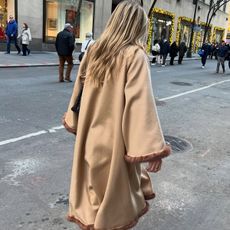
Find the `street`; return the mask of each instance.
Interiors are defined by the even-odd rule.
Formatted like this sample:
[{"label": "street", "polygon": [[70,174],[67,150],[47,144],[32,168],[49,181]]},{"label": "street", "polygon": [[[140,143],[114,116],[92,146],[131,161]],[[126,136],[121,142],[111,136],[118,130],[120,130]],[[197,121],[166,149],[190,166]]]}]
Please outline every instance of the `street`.
[{"label": "street", "polygon": [[[229,178],[230,166],[230,151],[229,147],[230,131],[230,71],[226,65],[226,74],[215,74],[216,60],[208,60],[205,69],[201,69],[200,60],[184,61],[182,66],[151,67],[153,87],[162,128],[167,139],[171,140],[175,137],[186,143],[184,149],[180,150],[180,142],[175,144],[178,148],[166,159],[160,172],[151,176],[156,194],[156,198],[150,201],[150,210],[136,225],[135,230],[228,230],[230,225],[230,182]],[[66,221],[69,186],[74,143],[74,136],[66,132],[61,124],[61,118],[67,107],[72,91],[73,83],[58,83],[58,67],[27,67],[23,68],[0,68],[0,96],[1,100],[0,109],[0,230],[59,230],[66,229],[70,230],[79,229],[75,224]],[[79,66],[75,66],[72,72],[72,79],[74,80]]]}]

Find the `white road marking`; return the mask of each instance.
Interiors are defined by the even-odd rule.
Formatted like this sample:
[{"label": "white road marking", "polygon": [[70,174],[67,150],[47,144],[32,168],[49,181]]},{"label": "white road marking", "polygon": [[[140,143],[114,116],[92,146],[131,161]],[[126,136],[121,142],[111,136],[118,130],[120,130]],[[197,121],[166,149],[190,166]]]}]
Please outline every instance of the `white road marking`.
[{"label": "white road marking", "polygon": [[205,157],[211,150],[212,149],[209,149],[202,154],[201,153],[201,157]]},{"label": "white road marking", "polygon": [[229,79],[227,80],[226,80],[214,83],[211,84],[200,88],[188,91],[178,94],[163,98],[159,99],[159,101],[164,101],[173,99],[179,97],[189,94],[204,90],[212,87],[218,85],[222,84],[226,82],[230,82],[230,79]]},{"label": "white road marking", "polygon": [[169,72],[169,70],[158,70],[160,71],[155,71],[159,73],[165,72]]},{"label": "white road marking", "polygon": [[[56,131],[65,128],[62,126],[55,126],[57,127],[53,127],[47,130],[43,130],[33,133],[28,134],[20,137],[9,139],[4,141],[0,141],[0,146],[1,146],[12,143],[17,142],[22,140],[31,138],[32,137],[38,136],[49,133],[55,133]],[[218,85],[228,82],[230,82],[230,79],[226,80],[224,80],[219,82],[213,83],[209,85],[196,89],[188,91],[178,94],[163,98],[157,100],[160,101],[164,101],[173,99],[179,97],[189,94],[204,90],[212,87]]]},{"label": "white road marking", "polygon": [[47,131],[43,130],[41,131],[39,131],[35,133],[31,133],[20,137],[10,139],[3,141],[0,142],[0,146],[5,145],[7,144],[16,142],[22,140],[27,139],[32,137],[37,136],[48,133]]},{"label": "white road marking", "polygon": [[58,130],[65,128],[63,127],[65,126],[56,126],[58,127],[54,127],[48,130],[50,134],[51,133],[55,133],[57,129]]}]

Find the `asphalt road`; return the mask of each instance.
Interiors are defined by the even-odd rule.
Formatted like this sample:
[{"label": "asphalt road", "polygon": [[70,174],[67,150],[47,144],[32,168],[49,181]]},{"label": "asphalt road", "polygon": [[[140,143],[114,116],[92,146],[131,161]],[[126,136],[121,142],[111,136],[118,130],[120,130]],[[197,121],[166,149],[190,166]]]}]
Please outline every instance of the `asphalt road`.
[{"label": "asphalt road", "polygon": [[[175,151],[170,157],[166,159],[160,173],[151,175],[157,196],[151,203],[150,211],[140,220],[134,230],[228,230],[230,225],[230,182],[229,178],[230,166],[230,151],[229,147],[230,131],[230,70],[225,74],[215,74],[216,61],[208,61],[206,69],[201,69],[200,61],[187,61],[181,66],[152,67],[152,84],[157,101],[160,120],[165,135],[187,141],[187,149]],[[66,132],[61,126],[61,116],[65,111],[72,91],[73,83],[58,83],[57,67],[34,67],[30,68],[18,68],[0,69],[0,222],[0,230],[47,230],[78,229],[75,225],[66,221],[68,194],[73,151],[74,137]],[[78,68],[74,67],[72,79],[74,79]]]}]

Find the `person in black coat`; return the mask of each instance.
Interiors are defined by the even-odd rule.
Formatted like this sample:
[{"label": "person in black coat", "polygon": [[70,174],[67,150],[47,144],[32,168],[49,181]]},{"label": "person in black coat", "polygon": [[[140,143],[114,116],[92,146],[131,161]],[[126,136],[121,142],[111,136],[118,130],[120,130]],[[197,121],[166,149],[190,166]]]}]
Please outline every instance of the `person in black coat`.
[{"label": "person in black coat", "polygon": [[67,60],[67,64],[68,63],[66,72],[65,77],[65,81],[72,82],[71,78],[70,80],[71,71],[73,67],[73,58],[72,54],[74,50],[74,46],[75,40],[73,33],[73,28],[71,24],[70,23],[66,23],[63,31],[59,32],[57,36],[55,44],[56,50],[58,54],[59,58],[59,82],[64,82],[64,65]]},{"label": "person in black coat", "polygon": [[206,63],[207,58],[211,51],[211,45],[207,44],[209,43],[205,43],[201,46],[203,47],[201,48],[203,52],[203,55],[201,56],[202,68],[204,68]]},{"label": "person in black coat", "polygon": [[164,67],[166,63],[166,59],[168,54],[170,51],[170,45],[168,41],[166,40],[168,39],[165,39],[161,42],[160,47],[160,54],[163,59],[163,61],[162,66]]},{"label": "person in black coat", "polygon": [[181,42],[179,46],[179,53],[178,64],[182,64],[182,63],[184,56],[187,51],[187,47],[185,43],[186,42]]},{"label": "person in black coat", "polygon": [[173,65],[174,63],[174,59],[177,55],[178,51],[178,47],[175,41],[174,41],[171,46],[170,49],[170,57],[171,57],[170,61],[170,65]]}]

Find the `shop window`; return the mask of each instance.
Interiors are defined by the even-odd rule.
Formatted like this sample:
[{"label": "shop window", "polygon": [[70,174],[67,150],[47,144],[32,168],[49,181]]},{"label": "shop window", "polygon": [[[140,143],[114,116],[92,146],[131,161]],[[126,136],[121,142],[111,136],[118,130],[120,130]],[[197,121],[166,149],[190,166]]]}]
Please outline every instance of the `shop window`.
[{"label": "shop window", "polygon": [[152,41],[157,40],[167,39],[169,42],[170,38],[170,34],[172,29],[172,18],[162,15],[156,15],[158,16],[154,16],[153,21],[153,32]]},{"label": "shop window", "polygon": [[216,30],[216,36],[214,37],[215,41],[215,42],[220,43],[222,42],[223,36],[224,31],[220,30]]},{"label": "shop window", "polygon": [[14,13],[15,5],[14,0],[0,0],[0,41],[6,40],[5,39],[5,30],[9,16],[10,15],[15,16],[15,11]]},{"label": "shop window", "polygon": [[183,22],[182,20],[181,24],[181,28],[180,32],[179,43],[184,42],[185,42],[186,46],[189,47],[191,34],[191,23]]},{"label": "shop window", "polygon": [[94,7],[94,0],[68,0],[64,1],[60,0],[45,0],[45,7],[46,10],[45,15],[46,15],[45,22],[45,42],[54,42],[59,31],[63,30],[65,23],[70,23],[73,25],[76,42],[81,43],[85,38],[85,34],[88,32],[93,32]]}]

